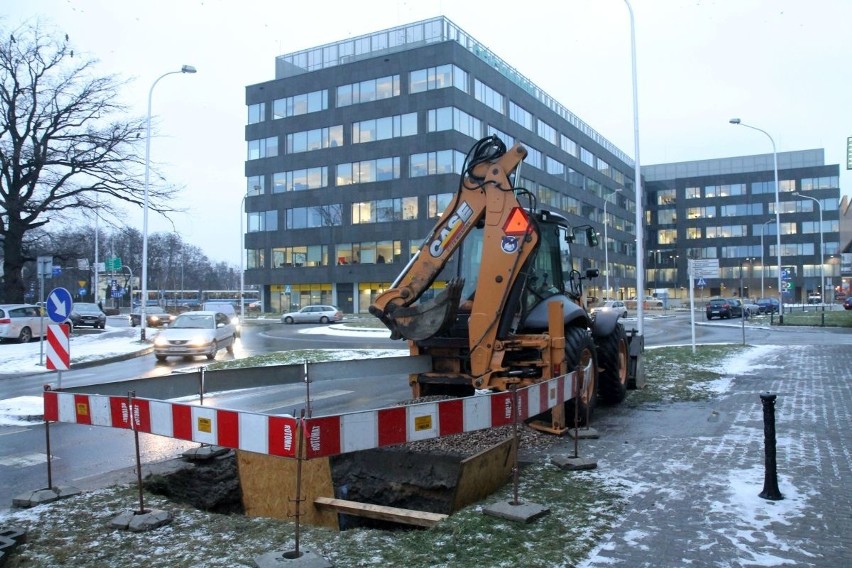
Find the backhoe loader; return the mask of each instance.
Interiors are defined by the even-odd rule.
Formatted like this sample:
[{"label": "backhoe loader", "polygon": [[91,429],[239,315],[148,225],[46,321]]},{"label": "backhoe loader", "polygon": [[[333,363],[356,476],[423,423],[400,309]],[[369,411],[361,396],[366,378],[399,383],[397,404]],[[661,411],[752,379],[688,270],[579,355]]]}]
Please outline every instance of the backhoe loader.
[{"label": "backhoe loader", "polygon": [[[412,374],[409,379],[414,397],[440,394],[466,397],[478,389],[502,391],[543,381],[579,369],[583,380],[577,397],[564,405],[569,421],[578,408],[580,423],[588,416],[597,398],[609,404],[621,402],[642,371],[642,336],[626,332],[616,311],[601,311],[590,317],[583,296],[583,281],[598,276],[596,268],[582,273],[574,268],[570,247],[578,235],[585,234],[587,245],[597,246],[597,234],[591,226],[571,227],[565,216],[538,207],[534,194],[511,183],[528,151],[518,143],[508,150],[500,139],[493,135],[477,142],[467,155],[456,194],[421,247],[392,284],[368,309],[390,329],[393,339],[408,339],[411,355],[431,355],[432,368],[429,372]],[[553,418],[553,431],[565,431],[564,412]]]}]

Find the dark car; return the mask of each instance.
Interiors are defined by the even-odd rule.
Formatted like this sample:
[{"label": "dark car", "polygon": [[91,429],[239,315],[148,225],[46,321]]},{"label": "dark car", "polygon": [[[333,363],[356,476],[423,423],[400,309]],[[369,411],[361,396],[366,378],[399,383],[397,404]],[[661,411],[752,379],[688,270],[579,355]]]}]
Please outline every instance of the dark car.
[{"label": "dark car", "polygon": [[778,298],[759,298],[756,302],[759,307],[761,314],[774,313],[778,313],[780,306]]},{"label": "dark car", "polygon": [[96,329],[105,329],[106,315],[96,303],[74,303],[72,310],[68,317],[73,327],[86,326],[91,326]]},{"label": "dark car", "polygon": [[852,296],[848,297],[844,300],[843,306],[845,310],[852,310]]},{"label": "dark car", "polygon": [[[151,307],[146,307],[146,327],[161,327],[170,323],[174,320],[175,316],[167,312],[159,307],[153,306]],[[130,314],[131,326],[134,327],[141,325],[141,314],[139,310],[136,310]]]},{"label": "dark car", "polygon": [[728,319],[734,317],[742,317],[743,313],[743,305],[739,299],[723,298],[715,298],[708,301],[706,305],[706,319],[710,320],[716,317],[723,319]]}]

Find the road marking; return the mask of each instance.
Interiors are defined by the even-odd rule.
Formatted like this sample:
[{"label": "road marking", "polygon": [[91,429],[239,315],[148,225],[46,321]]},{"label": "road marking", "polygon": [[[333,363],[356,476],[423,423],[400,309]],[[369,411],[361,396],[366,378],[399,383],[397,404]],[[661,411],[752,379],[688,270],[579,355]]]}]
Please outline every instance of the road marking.
[{"label": "road marking", "polygon": [[[275,402],[260,408],[252,408],[252,412],[257,412],[262,413],[274,409],[292,407],[299,407],[305,405],[305,397],[293,398]],[[312,394],[311,399],[312,402],[336,397],[345,396],[353,393],[355,391],[343,390],[332,390],[318,394]]]},{"label": "road marking", "polygon": [[[0,465],[15,467],[25,467],[43,464],[47,462],[47,456],[43,453],[34,453],[15,456],[9,456],[4,458],[0,458]],[[54,458],[55,461],[58,458]]]},{"label": "road marking", "polygon": [[10,435],[28,431],[31,430],[28,428],[14,428],[10,430],[4,430],[0,431],[0,436]]}]

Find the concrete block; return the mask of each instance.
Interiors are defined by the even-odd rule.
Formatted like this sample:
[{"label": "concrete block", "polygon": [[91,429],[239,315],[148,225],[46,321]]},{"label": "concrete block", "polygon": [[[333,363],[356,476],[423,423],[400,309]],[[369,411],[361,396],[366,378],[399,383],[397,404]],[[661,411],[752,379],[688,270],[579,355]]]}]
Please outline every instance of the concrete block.
[{"label": "concrete block", "polygon": [[562,469],[570,471],[586,470],[597,469],[597,461],[585,458],[569,456],[554,456],[550,461]]},{"label": "concrete block", "polygon": [[78,488],[71,486],[54,486],[56,487],[31,491],[17,496],[13,498],[12,507],[28,508],[70,497],[80,494],[82,492]]},{"label": "concrete block", "polygon": [[110,522],[110,526],[124,530],[128,530],[132,532],[142,532],[152,530],[168,524],[174,519],[170,512],[156,509],[147,509],[143,512],[133,511],[126,511],[121,513]]},{"label": "concrete block", "polygon": [[308,550],[300,549],[298,557],[294,551],[280,551],[267,553],[254,558],[254,563],[257,568],[282,568],[286,567],[303,568],[331,568],[332,564],[324,558]]},{"label": "concrete block", "polygon": [[600,436],[598,431],[591,427],[586,428],[569,429],[568,434],[573,439],[598,439]]},{"label": "concrete block", "polygon": [[230,449],[219,446],[214,446],[206,445],[197,448],[193,448],[186,451],[182,454],[185,459],[197,461],[205,461],[228,453]]},{"label": "concrete block", "polygon": [[518,522],[529,523],[549,513],[550,509],[542,505],[531,503],[526,503],[520,502],[517,504],[510,502],[500,502],[488,506],[483,510],[486,514]]}]

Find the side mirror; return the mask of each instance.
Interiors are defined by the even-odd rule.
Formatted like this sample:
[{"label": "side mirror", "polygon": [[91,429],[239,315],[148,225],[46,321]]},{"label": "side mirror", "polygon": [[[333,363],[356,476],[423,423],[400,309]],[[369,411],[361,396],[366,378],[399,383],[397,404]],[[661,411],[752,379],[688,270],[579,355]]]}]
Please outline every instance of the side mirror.
[{"label": "side mirror", "polygon": [[586,272],[586,278],[589,279],[599,277],[600,273],[599,269],[587,269]]},{"label": "side mirror", "polygon": [[593,247],[597,247],[599,243],[597,232],[591,227],[587,227],[586,230],[586,236],[589,246]]}]

